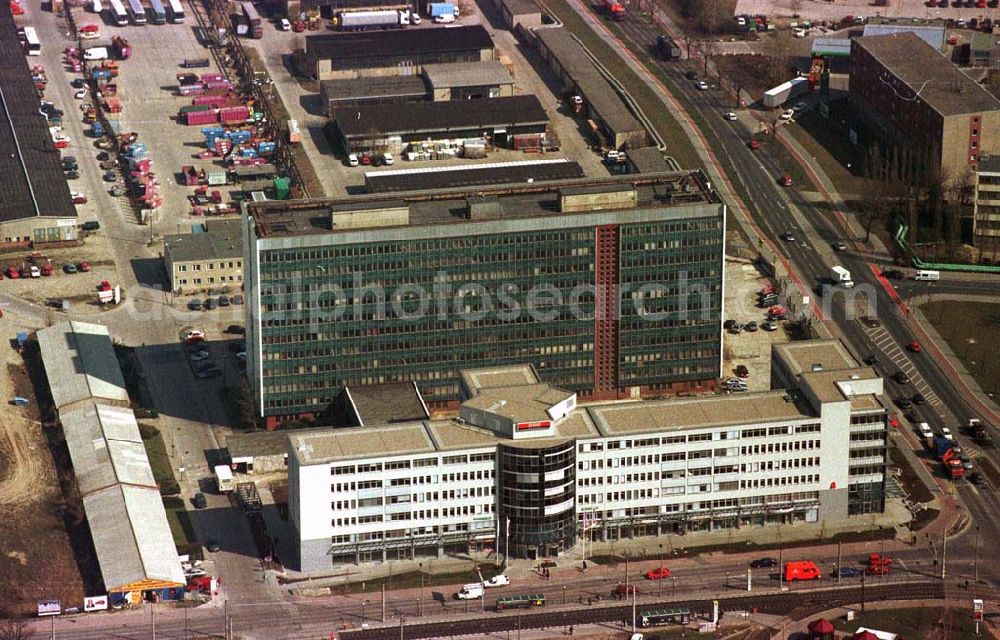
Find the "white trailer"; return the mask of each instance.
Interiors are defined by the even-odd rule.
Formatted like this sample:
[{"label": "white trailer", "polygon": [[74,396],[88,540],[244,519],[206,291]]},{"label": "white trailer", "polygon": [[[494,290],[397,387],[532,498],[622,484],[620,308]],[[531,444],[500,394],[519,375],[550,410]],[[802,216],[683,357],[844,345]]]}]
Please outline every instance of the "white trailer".
[{"label": "white trailer", "polygon": [[766,107],[772,108],[780,106],[789,100],[805,94],[809,89],[808,79],[804,77],[797,77],[765,92],[763,102]]},{"label": "white trailer", "polygon": [[375,11],[352,11],[339,13],[339,29],[344,30],[353,30],[376,29],[397,28],[409,24],[409,13],[395,10],[377,10]]},{"label": "white trailer", "polygon": [[831,279],[835,285],[840,285],[846,288],[850,288],[854,286],[850,271],[843,267],[838,265],[831,267],[830,275]]},{"label": "white trailer", "polygon": [[217,482],[217,486],[219,494],[224,494],[229,493],[235,490],[235,483],[233,474],[229,465],[215,465],[214,471]]}]

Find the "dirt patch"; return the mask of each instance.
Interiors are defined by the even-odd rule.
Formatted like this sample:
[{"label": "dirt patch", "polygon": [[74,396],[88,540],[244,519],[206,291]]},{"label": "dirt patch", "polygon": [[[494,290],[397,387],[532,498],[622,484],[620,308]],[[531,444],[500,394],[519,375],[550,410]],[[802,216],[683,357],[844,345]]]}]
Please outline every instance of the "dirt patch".
[{"label": "dirt patch", "polygon": [[59,598],[69,607],[82,603],[84,587],[69,533],[71,527],[84,525],[78,509],[71,508],[63,497],[49,440],[51,426],[43,428],[35,392],[24,363],[14,349],[5,349],[2,358],[7,374],[0,379],[0,397],[8,399],[16,395],[30,399],[31,405],[18,407],[5,403],[0,406],[0,510],[4,522],[0,529],[0,600],[0,616],[33,613],[38,599]]},{"label": "dirt patch", "polygon": [[945,340],[955,355],[984,391],[994,399],[1000,394],[1000,343],[993,338],[1000,329],[1000,303],[986,303],[979,301],[939,301],[921,305],[921,309],[926,317]]},{"label": "dirt patch", "polygon": [[899,478],[899,482],[903,490],[909,497],[913,501],[919,503],[926,503],[931,501],[933,497],[930,491],[917,474],[901,451],[896,447],[892,447],[890,451],[890,457],[893,465],[900,470]]}]

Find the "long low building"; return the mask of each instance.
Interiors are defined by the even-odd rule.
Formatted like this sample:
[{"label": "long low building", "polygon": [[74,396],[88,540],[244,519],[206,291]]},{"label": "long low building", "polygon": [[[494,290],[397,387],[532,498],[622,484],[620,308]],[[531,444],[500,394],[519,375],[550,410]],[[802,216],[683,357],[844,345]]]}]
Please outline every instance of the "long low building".
[{"label": "long low building", "polygon": [[55,148],[46,118],[40,110],[39,95],[24,50],[18,39],[17,28],[9,5],[0,6],[0,51],[5,61],[0,68],[0,107],[5,115],[0,120],[0,245],[20,246],[77,239],[77,214],[61,164],[59,151]]},{"label": "long low building", "polygon": [[468,187],[477,185],[520,184],[558,180],[565,180],[584,177],[584,173],[579,164],[564,158],[547,160],[451,166],[442,168],[426,168],[407,170],[365,172],[365,185],[367,193],[382,193]]},{"label": "long low building", "polygon": [[425,64],[486,61],[495,59],[495,47],[487,31],[481,24],[444,28],[399,30],[312,35],[306,37],[306,57],[316,80],[343,79],[348,78],[419,74]]},{"label": "long low building", "polygon": [[485,137],[496,147],[509,147],[513,142],[515,136],[532,134],[541,137],[545,132],[549,118],[540,102],[532,95],[482,100],[430,102],[409,104],[404,110],[395,105],[376,105],[336,110],[332,115],[332,133],[346,154],[365,148],[383,148],[399,153],[407,143],[415,141]]},{"label": "long low building", "polygon": [[431,91],[431,99],[435,101],[508,97],[514,95],[514,81],[505,65],[498,61],[490,61],[459,63],[428,64],[423,66],[423,75]]},{"label": "long low building", "polygon": [[331,116],[339,108],[386,104],[397,104],[426,101],[429,97],[430,93],[422,76],[408,75],[365,77],[320,81],[320,99],[326,116]]},{"label": "long low building", "polygon": [[162,599],[182,599],[186,583],[158,487],[153,475],[135,416],[128,404],[128,397],[108,330],[101,325],[73,321],[60,323],[37,332],[37,339],[54,406],[58,413],[104,584],[113,603],[128,601],[138,604],[146,595]]},{"label": "long low building", "polygon": [[563,91],[581,96],[588,114],[598,123],[609,145],[617,149],[643,147],[648,144],[647,132],[609,82],[600,72],[581,45],[568,30],[561,27],[534,29],[539,51],[561,80]]},{"label": "long low building", "polygon": [[793,380],[793,386],[766,392],[579,405],[575,394],[541,382],[533,367],[511,366],[463,372],[462,388],[465,399],[457,419],[424,421],[383,427],[290,432],[288,446],[290,519],[297,538],[299,568],[306,571],[328,570],[336,564],[384,561],[390,557],[441,556],[446,548],[462,547],[472,553],[495,548],[509,549],[510,557],[537,559],[557,556],[573,548],[582,536],[592,542],[669,533],[685,534],[774,524],[819,523],[838,531],[870,526],[869,518],[850,518],[884,512],[888,426],[882,380],[872,368],[860,366],[838,341],[797,342],[774,347],[772,359],[778,378]]}]

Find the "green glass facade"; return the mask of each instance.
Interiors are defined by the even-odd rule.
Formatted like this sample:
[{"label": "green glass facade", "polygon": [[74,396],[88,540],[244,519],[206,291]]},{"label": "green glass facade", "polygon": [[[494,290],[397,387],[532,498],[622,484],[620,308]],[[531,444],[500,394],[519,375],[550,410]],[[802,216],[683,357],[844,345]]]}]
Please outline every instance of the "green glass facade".
[{"label": "green glass facade", "polygon": [[595,349],[613,349],[615,394],[639,386],[646,392],[710,384],[720,375],[723,229],[723,214],[680,219],[676,210],[669,220],[616,225],[619,240],[610,257],[618,261],[619,287],[620,321],[617,331],[595,347],[595,308],[601,297],[594,289],[597,225],[481,233],[473,224],[450,224],[448,236],[345,243],[352,234],[329,233],[295,237],[295,246],[268,247],[267,239],[249,241],[257,259],[248,261],[248,302],[259,290],[259,310],[248,309],[248,343],[259,350],[259,360],[251,353],[248,369],[265,418],[321,413],[344,387],[414,380],[428,403],[445,404],[460,400],[459,369],[531,363],[544,381],[589,397],[609,396],[595,391]]}]

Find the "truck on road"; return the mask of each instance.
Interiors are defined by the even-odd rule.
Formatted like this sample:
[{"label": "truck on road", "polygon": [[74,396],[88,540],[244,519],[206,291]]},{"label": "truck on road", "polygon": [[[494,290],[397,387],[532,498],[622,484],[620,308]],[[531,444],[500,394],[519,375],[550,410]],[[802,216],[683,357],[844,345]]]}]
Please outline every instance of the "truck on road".
[{"label": "truck on road", "polygon": [[765,92],[763,99],[763,104],[767,107],[772,108],[779,107],[789,100],[805,94],[809,88],[809,80],[805,77],[797,77]]},{"label": "truck on road", "polygon": [[850,288],[854,286],[850,271],[840,265],[836,265],[831,268],[830,277],[834,285],[840,285],[846,288]]},{"label": "truck on road", "polygon": [[681,48],[674,39],[666,35],[659,35],[656,42],[657,50],[664,59],[668,60],[681,58],[682,54]]},{"label": "truck on road", "polygon": [[235,489],[235,483],[233,474],[229,465],[216,465],[214,468],[214,473],[216,478],[218,491],[221,494],[225,494],[233,492]]}]

